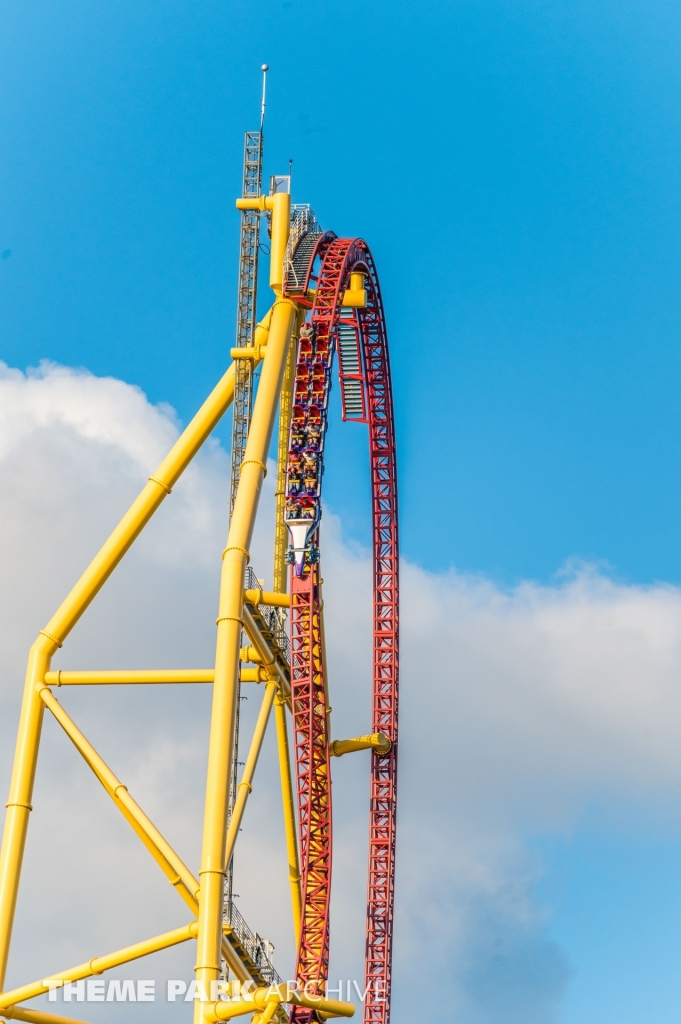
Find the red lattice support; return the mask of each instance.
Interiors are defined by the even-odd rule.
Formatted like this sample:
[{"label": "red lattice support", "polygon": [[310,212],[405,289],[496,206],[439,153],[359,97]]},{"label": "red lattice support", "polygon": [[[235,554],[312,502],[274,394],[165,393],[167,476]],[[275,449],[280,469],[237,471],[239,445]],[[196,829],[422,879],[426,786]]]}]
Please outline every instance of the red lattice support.
[{"label": "red lattice support", "polygon": [[[361,409],[368,412],[372,501],[374,592],[372,732],[384,732],[393,742],[388,755],[371,754],[370,834],[365,976],[364,1024],[388,1024],[390,1016],[394,903],[397,775],[399,592],[397,480],[394,419],[386,329],[379,284],[370,250],[361,239],[338,239],[328,233],[316,253],[322,260],[311,317],[317,344],[328,348],[328,367],[338,339],[339,321],[356,331],[362,365],[353,376],[361,388]],[[319,564],[311,564],[302,578],[291,572],[292,690],[303,886],[303,918],[298,957],[298,980],[322,985],[328,976],[329,916],[331,856],[331,804],[326,705],[319,633],[318,594]],[[342,316],[342,299],[352,272],[364,273],[367,305]],[[300,1022],[309,1019],[309,1011],[293,1010],[293,1021]]]},{"label": "red lattice support", "polygon": [[[323,994],[328,975],[329,945],[329,911],[331,868],[331,792],[327,724],[327,706],[324,681],[319,606],[319,565],[310,566],[302,579],[291,571],[291,690],[300,841],[303,911],[296,974],[300,987],[305,986],[308,994]],[[311,1011],[296,1007],[291,1018],[297,1022],[309,1020]]]}]

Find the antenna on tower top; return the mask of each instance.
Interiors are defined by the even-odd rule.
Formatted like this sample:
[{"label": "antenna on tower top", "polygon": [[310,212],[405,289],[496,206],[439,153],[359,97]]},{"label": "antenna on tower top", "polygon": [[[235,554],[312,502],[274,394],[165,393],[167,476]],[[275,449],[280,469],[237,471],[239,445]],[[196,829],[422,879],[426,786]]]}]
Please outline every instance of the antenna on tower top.
[{"label": "antenna on tower top", "polygon": [[263,64],[261,67],[263,74],[262,95],[261,106],[260,129],[261,133],[263,131],[266,103],[266,78],[269,68],[267,64]]}]

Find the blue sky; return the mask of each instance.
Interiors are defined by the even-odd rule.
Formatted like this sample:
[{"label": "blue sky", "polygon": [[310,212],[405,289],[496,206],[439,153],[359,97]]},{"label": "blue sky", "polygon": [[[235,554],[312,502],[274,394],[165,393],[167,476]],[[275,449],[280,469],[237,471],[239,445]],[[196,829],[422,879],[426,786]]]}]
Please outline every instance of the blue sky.
[{"label": "blue sky", "polygon": [[[23,369],[45,358],[140,385],[152,402],[169,402],[186,422],[224,368],[234,335],[237,232],[243,130],[257,125],[261,61],[271,64],[266,132],[266,174],[284,172],[293,158],[294,201],[311,202],[323,226],[368,239],[378,263],[388,313],[399,437],[403,552],[426,569],[480,573],[507,587],[525,578],[549,582],[570,558],[597,562],[625,583],[681,582],[681,401],[681,259],[681,9],[672,3],[541,0],[341,4],[316,2],[83,0],[4,0],[0,14],[1,157],[0,162],[0,359]],[[676,950],[681,936],[669,904],[678,905],[679,835],[595,824],[589,816],[566,846],[537,838],[546,861],[555,935],[572,964],[564,1021],[648,1024],[652,994],[665,1001],[656,1019],[681,1020]],[[332,433],[325,495],[350,537],[366,541],[364,438],[359,428],[339,425]],[[638,994],[621,1007],[612,994],[627,969],[626,941],[634,961],[650,967],[637,975]],[[631,898],[651,876],[665,880],[639,901]],[[657,954],[661,934],[669,960]]]}]

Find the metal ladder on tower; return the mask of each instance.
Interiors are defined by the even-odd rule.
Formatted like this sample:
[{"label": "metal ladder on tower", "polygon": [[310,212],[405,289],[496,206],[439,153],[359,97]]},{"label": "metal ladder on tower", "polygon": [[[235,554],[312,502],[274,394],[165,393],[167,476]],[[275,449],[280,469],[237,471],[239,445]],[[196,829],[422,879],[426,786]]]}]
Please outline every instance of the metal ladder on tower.
[{"label": "metal ladder on tower", "polygon": [[[242,213],[240,241],[236,337],[236,347],[241,348],[253,347],[255,332],[260,221],[259,211],[245,209]],[[235,381],[233,405],[230,498],[229,516],[231,522],[250,426],[253,401],[253,359],[235,359]],[[263,131],[245,133],[242,197],[260,196],[262,183]],[[230,773],[228,821],[232,814],[237,794],[239,722],[240,714],[240,684],[238,684],[233,752]],[[225,878],[225,920],[230,927],[235,916],[233,904],[233,865],[231,860]]]}]

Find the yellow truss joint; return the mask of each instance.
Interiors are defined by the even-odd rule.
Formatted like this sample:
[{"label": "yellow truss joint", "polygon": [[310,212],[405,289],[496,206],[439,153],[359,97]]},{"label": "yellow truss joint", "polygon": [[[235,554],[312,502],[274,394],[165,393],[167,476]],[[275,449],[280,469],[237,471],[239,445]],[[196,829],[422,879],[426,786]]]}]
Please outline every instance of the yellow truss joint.
[{"label": "yellow truss joint", "polygon": [[392,745],[392,741],[382,732],[372,734],[345,740],[336,740],[330,743],[329,747],[329,751],[332,756],[338,757],[351,752],[368,749],[373,749],[379,754],[384,755],[390,752]]}]

